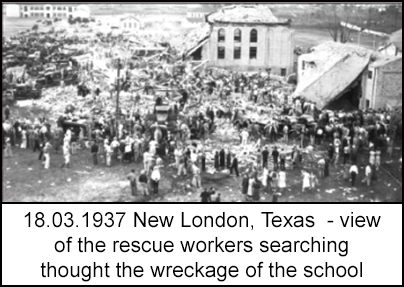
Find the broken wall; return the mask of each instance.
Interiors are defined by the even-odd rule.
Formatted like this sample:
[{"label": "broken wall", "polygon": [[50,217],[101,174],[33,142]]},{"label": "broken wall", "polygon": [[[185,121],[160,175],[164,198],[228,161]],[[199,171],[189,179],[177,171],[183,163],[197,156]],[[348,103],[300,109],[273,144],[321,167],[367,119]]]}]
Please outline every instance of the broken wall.
[{"label": "broken wall", "polygon": [[402,58],[400,60],[390,63],[382,67],[378,67],[378,73],[377,84],[375,90],[375,97],[373,109],[383,109],[389,107],[387,106],[393,107],[402,106]]}]

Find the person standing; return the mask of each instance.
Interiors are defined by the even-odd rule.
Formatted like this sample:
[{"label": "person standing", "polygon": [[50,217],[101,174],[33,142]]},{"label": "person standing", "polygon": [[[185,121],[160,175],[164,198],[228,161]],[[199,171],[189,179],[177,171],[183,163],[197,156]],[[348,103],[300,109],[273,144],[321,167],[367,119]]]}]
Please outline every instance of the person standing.
[{"label": "person standing", "polygon": [[195,165],[197,164],[193,164],[192,166],[192,170],[193,176],[192,183],[194,187],[199,188],[201,187],[201,182],[200,169]]},{"label": "person standing", "polygon": [[379,149],[377,149],[375,153],[375,162],[376,168],[378,171],[381,165],[381,150]]},{"label": "person standing", "polygon": [[44,141],[40,141],[39,148],[39,155],[38,160],[42,161],[44,155],[44,151],[45,143]]},{"label": "person standing", "polygon": [[111,147],[112,146],[107,143],[106,143],[104,148],[106,160],[106,165],[107,167],[111,167],[111,161],[113,153],[113,151]]},{"label": "person standing", "polygon": [[211,202],[211,193],[207,191],[206,187],[203,192],[202,192],[200,196],[201,200],[201,202],[205,203],[210,202]]},{"label": "person standing", "polygon": [[262,164],[263,168],[269,169],[268,168],[268,163],[269,155],[268,146],[265,146],[264,150],[262,152],[262,158],[263,166]]},{"label": "person standing", "polygon": [[351,150],[349,144],[347,144],[344,148],[344,157],[343,162],[345,166],[349,161]]},{"label": "person standing", "polygon": [[229,171],[231,168],[232,162],[231,158],[231,154],[230,150],[227,150],[226,159],[226,167]]},{"label": "person standing", "polygon": [[371,185],[372,177],[372,169],[370,164],[369,163],[366,167],[365,172],[366,177],[365,178],[366,183],[368,187]]},{"label": "person standing", "polygon": [[259,201],[260,199],[260,192],[259,192],[261,187],[261,183],[256,177],[253,181],[253,186],[252,184],[253,191],[253,195],[252,197],[254,201]]},{"label": "person standing", "polygon": [[278,170],[279,166],[278,163],[279,153],[276,146],[275,148],[274,146],[274,149],[272,153],[273,160],[274,166],[274,170]]},{"label": "person standing", "polygon": [[21,149],[27,149],[27,132],[24,128],[21,133],[22,138]]},{"label": "person standing", "polygon": [[206,170],[206,156],[204,151],[201,151],[200,156],[201,172],[205,172]]},{"label": "person standing", "polygon": [[334,144],[330,144],[328,150],[328,156],[331,162],[332,161],[334,160],[334,155],[335,151],[333,145]]},{"label": "person standing", "polygon": [[114,138],[110,146],[112,148],[113,152],[113,157],[116,162],[118,159],[118,155],[120,144],[117,139],[117,137],[114,137]]},{"label": "person standing", "polygon": [[154,167],[153,171],[151,175],[151,184],[153,191],[153,192],[155,195],[158,194],[159,188],[159,182],[161,178],[160,172],[158,167]]},{"label": "person standing", "polygon": [[302,188],[302,192],[305,192],[306,190],[311,188],[310,179],[310,175],[307,171],[303,170],[302,172],[303,182]]},{"label": "person standing", "polygon": [[244,173],[241,186],[241,193],[244,195],[246,195],[248,191],[249,181],[249,177],[247,173]]},{"label": "person standing", "polygon": [[62,168],[67,167],[65,168],[70,168],[70,145],[68,141],[64,141],[63,150],[64,162],[61,167]]},{"label": "person standing", "polygon": [[245,128],[241,133],[242,145],[244,147],[246,147],[248,143],[249,134]]},{"label": "person standing", "polygon": [[372,148],[370,152],[369,158],[369,162],[373,167],[376,163],[376,153],[373,148]]},{"label": "person standing", "polygon": [[57,127],[54,132],[53,136],[54,140],[54,146],[55,154],[58,154],[60,148],[62,133],[63,135],[63,130],[59,127]]},{"label": "person standing", "polygon": [[325,167],[326,163],[324,158],[321,158],[318,162],[318,166],[319,170],[320,178],[323,179],[325,178]]},{"label": "person standing", "polygon": [[286,184],[286,172],[284,171],[280,171],[278,175],[279,180],[278,182],[278,186],[281,192],[285,189],[287,185]]},{"label": "person standing", "polygon": [[233,170],[234,170],[237,177],[239,177],[238,162],[238,160],[235,154],[233,154],[233,159],[230,169],[230,174],[233,174]]},{"label": "person standing", "polygon": [[177,176],[182,176],[182,175],[186,176],[187,174],[187,172],[185,166],[186,155],[182,155],[179,160],[179,164]]},{"label": "person standing", "polygon": [[394,157],[393,156],[394,146],[394,141],[392,139],[388,138],[387,139],[387,153],[390,158]]},{"label": "person standing", "polygon": [[41,148],[40,147],[39,130],[37,129],[34,130],[34,135],[33,137],[34,139],[33,152],[40,151]]},{"label": "person standing", "polygon": [[149,195],[148,188],[148,180],[145,169],[144,171],[143,169],[141,172],[141,175],[139,177],[139,181],[141,188],[141,190],[144,196],[148,196]]},{"label": "person standing", "polygon": [[315,173],[313,172],[311,172],[310,177],[311,190],[314,191],[315,191],[317,186],[319,182],[318,183],[318,179]]},{"label": "person standing", "polygon": [[11,141],[9,137],[6,137],[5,142],[5,147],[4,154],[5,158],[8,158],[13,156],[11,146]]},{"label": "person standing", "polygon": [[220,162],[220,168],[223,169],[225,168],[225,162],[226,160],[225,155],[225,151],[226,150],[222,149],[219,154]]},{"label": "person standing", "polygon": [[52,148],[51,144],[47,141],[43,149],[43,153],[45,158],[45,169],[49,169],[50,167],[50,152]]},{"label": "person standing", "polygon": [[143,155],[143,159],[144,169],[146,172],[147,173],[151,172],[150,171],[150,162],[151,154],[146,150]]},{"label": "person standing", "polygon": [[91,151],[93,163],[94,166],[97,166],[98,165],[98,161],[99,145],[94,141],[92,142]]},{"label": "person standing", "polygon": [[355,184],[358,173],[359,173],[358,168],[355,164],[353,164],[350,169],[351,181],[352,187],[355,187]]},{"label": "person standing", "polygon": [[334,148],[335,146],[335,159],[334,164],[337,165],[338,165],[341,151],[340,150],[340,142],[338,138],[335,141]]},{"label": "person standing", "polygon": [[281,171],[285,171],[286,169],[286,153],[284,149],[282,149],[280,155],[279,154],[280,162],[280,167]]},{"label": "person standing", "polygon": [[214,166],[215,170],[219,170],[219,164],[220,158],[219,151],[216,151],[214,158]]},{"label": "person standing", "polygon": [[131,192],[132,196],[136,196],[138,191],[137,186],[135,170],[133,168],[127,177],[127,178],[129,181],[131,189]]},{"label": "person standing", "polygon": [[179,169],[180,161],[180,160],[182,156],[182,154],[179,148],[177,146],[174,151],[174,155],[175,159],[176,168]]},{"label": "person standing", "polygon": [[8,105],[6,105],[4,112],[5,116],[5,120],[9,120],[10,116],[10,109]]}]

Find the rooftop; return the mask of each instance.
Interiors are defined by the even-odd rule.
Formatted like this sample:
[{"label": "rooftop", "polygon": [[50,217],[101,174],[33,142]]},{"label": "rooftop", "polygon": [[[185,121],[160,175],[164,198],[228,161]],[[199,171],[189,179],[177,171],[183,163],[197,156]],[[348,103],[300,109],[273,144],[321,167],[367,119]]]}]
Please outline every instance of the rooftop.
[{"label": "rooftop", "polygon": [[378,54],[376,59],[377,60],[370,64],[370,67],[376,68],[381,67],[399,60],[403,60],[401,56],[387,56],[383,54]]},{"label": "rooftop", "polygon": [[284,24],[288,22],[288,20],[281,20],[274,16],[272,12],[268,6],[264,5],[236,5],[232,6],[224,7],[217,11],[207,16],[208,22],[212,23],[217,22],[225,22],[248,23],[272,23],[274,24],[279,23],[279,24],[283,23]]}]

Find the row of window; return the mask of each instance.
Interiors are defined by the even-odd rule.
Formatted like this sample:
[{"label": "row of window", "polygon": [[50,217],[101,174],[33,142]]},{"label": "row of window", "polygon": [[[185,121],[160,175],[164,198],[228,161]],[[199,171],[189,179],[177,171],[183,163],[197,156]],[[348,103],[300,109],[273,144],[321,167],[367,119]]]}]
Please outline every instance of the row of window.
[{"label": "row of window", "polygon": [[31,6],[30,9],[32,11],[43,11],[44,9],[44,7],[42,6]]},{"label": "row of window", "polygon": [[[73,10],[73,7],[63,7],[59,6],[57,7],[53,7],[53,10],[61,11],[65,11],[69,10],[69,12],[72,12]],[[30,7],[29,7],[31,11],[41,11],[45,10],[44,7],[45,6],[32,6]],[[28,10],[28,6],[24,6],[24,11],[27,12]],[[52,10],[50,6],[47,6],[46,9],[48,11]],[[74,8],[75,11],[77,9],[75,8]]]},{"label": "row of window", "polygon": [[[124,28],[132,28],[132,23],[128,22],[130,23],[124,23]],[[133,28],[137,28],[137,24],[135,23],[133,23]]]},{"label": "row of window", "polygon": [[[255,59],[257,59],[257,47],[250,47],[249,50],[249,58],[250,60]],[[234,60],[241,59],[241,47],[234,47],[233,54],[233,58]],[[225,47],[218,47],[218,59],[226,59]]]},{"label": "row of window", "polygon": [[[31,17],[44,17],[44,14],[46,13],[32,13],[31,11],[30,16]],[[67,17],[67,13],[53,13],[53,17]]]},{"label": "row of window", "polygon": [[[240,43],[242,40],[242,33],[241,29],[235,29],[233,37],[235,43]],[[222,28],[218,30],[218,42],[220,43],[224,43],[226,39],[226,33],[225,29]],[[252,29],[250,32],[250,43],[257,43],[258,41],[258,33],[256,29]]]}]

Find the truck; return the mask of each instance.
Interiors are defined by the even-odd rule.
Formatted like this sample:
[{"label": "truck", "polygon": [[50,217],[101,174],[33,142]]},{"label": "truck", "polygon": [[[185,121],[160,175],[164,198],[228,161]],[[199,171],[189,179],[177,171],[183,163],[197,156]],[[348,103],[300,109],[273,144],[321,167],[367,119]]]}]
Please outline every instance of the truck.
[{"label": "truck", "polygon": [[38,99],[41,97],[41,90],[36,89],[31,87],[31,86],[23,84],[24,85],[16,85],[11,87],[5,91],[3,93],[3,103],[12,103],[19,100]]}]

